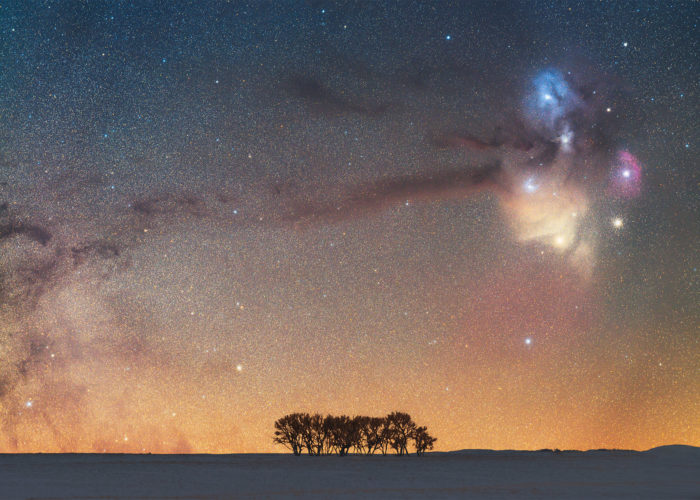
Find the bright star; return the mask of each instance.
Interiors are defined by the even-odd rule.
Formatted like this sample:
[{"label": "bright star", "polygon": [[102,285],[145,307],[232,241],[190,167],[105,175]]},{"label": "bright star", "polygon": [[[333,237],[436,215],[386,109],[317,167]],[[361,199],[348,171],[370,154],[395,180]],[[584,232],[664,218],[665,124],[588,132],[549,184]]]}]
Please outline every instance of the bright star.
[{"label": "bright star", "polygon": [[538,187],[534,181],[534,177],[529,177],[525,182],[523,186],[526,192],[530,193],[534,193],[537,189]]},{"label": "bright star", "polygon": [[565,151],[569,151],[571,142],[573,138],[573,131],[567,126],[562,134],[559,136],[559,140],[562,145],[562,147]]},{"label": "bright star", "polygon": [[631,176],[631,171],[629,169],[625,169],[622,173],[623,177],[628,178]]},{"label": "bright star", "polygon": [[530,337],[526,337],[528,338],[525,338],[524,343],[529,346],[530,345],[532,344],[532,339]]},{"label": "bright star", "polygon": [[33,406],[33,401],[30,400],[25,403],[25,407],[30,408]]},{"label": "bright star", "polygon": [[618,217],[617,217],[613,219],[612,222],[613,227],[620,229],[623,225],[623,221],[622,218]]},{"label": "bright star", "polygon": [[446,38],[446,40],[449,40],[447,41],[451,40],[451,35],[447,35]]},{"label": "bright star", "polygon": [[243,366],[240,364],[239,363],[236,367],[236,369],[239,373],[240,372],[243,370]]}]

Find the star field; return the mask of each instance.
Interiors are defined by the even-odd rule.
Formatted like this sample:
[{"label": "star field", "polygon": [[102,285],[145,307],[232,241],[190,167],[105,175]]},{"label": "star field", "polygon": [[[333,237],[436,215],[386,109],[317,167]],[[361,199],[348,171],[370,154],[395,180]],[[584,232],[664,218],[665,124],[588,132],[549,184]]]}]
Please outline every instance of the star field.
[{"label": "star field", "polygon": [[405,410],[432,430],[439,449],[646,448],[667,444],[700,445],[700,355],[698,283],[698,4],[646,2],[275,2],[85,2],[77,1],[0,2],[0,452],[271,452],[273,421],[291,411],[378,415]]}]

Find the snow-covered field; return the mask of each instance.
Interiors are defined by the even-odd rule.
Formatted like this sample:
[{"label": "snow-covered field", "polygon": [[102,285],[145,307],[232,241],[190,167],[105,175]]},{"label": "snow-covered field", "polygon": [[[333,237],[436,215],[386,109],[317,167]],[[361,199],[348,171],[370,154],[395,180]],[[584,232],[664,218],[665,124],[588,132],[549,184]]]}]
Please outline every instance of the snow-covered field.
[{"label": "snow-covered field", "polygon": [[219,499],[226,498],[483,498],[653,498],[657,499],[700,498],[700,448],[672,446],[653,449],[647,452],[614,451],[562,452],[467,451],[429,454],[423,457],[371,456],[319,457],[275,455],[0,455],[0,498],[4,500],[19,498]]}]

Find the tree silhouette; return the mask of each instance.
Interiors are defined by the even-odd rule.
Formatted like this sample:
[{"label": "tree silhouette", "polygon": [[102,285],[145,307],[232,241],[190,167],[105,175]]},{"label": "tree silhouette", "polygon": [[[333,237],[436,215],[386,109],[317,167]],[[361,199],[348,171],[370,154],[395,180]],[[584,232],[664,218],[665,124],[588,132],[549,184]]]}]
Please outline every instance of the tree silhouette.
[{"label": "tree silhouette", "polygon": [[387,455],[390,444],[392,440],[393,430],[390,424],[385,417],[381,418],[382,424],[380,429],[379,440],[379,445],[382,455]]},{"label": "tree silhouette", "polygon": [[437,438],[431,436],[427,431],[427,427],[417,427],[414,432],[413,437],[417,455],[423,455],[426,450],[432,450],[434,444],[437,440]]},{"label": "tree silhouette", "polygon": [[291,449],[294,455],[300,455],[305,448],[309,455],[324,455],[335,453],[341,456],[349,454],[353,449],[355,453],[371,455],[379,451],[385,456],[391,447],[399,455],[407,455],[409,442],[413,443],[418,455],[423,455],[426,450],[432,450],[436,439],[427,433],[427,427],[418,427],[413,421],[409,414],[401,412],[393,412],[385,417],[350,416],[344,415],[339,416],[303,413],[291,413],[276,421],[273,442]]},{"label": "tree silhouette", "polygon": [[362,454],[369,454],[368,450],[367,437],[367,428],[371,417],[363,416],[355,416],[353,419],[357,434],[357,440],[355,446],[355,452]]},{"label": "tree silhouette", "polygon": [[337,417],[331,417],[331,423],[330,434],[333,447],[339,456],[347,455],[350,449],[357,444],[359,434],[357,424],[353,418],[352,420],[349,416],[344,415]]},{"label": "tree silhouette", "polygon": [[301,428],[301,440],[306,448],[309,455],[315,455],[314,437],[313,432],[311,426],[311,416],[307,413],[302,413],[299,417]]},{"label": "tree silhouette", "polygon": [[413,438],[416,427],[409,414],[400,412],[391,412],[386,418],[390,431],[390,446],[400,455],[408,454],[407,446],[409,439]]},{"label": "tree silhouette", "polygon": [[311,416],[309,422],[312,438],[312,443],[315,455],[327,454],[329,449],[329,441],[330,427],[326,421],[327,418],[317,413]]},{"label": "tree silhouette", "polygon": [[367,454],[374,454],[377,450],[381,449],[383,437],[382,432],[385,426],[385,419],[380,417],[366,417],[362,430]]},{"label": "tree silhouette", "polygon": [[303,414],[299,413],[295,413],[286,415],[275,422],[275,429],[273,441],[275,443],[283,445],[291,449],[294,455],[300,455],[303,447],[303,426],[302,422]]}]

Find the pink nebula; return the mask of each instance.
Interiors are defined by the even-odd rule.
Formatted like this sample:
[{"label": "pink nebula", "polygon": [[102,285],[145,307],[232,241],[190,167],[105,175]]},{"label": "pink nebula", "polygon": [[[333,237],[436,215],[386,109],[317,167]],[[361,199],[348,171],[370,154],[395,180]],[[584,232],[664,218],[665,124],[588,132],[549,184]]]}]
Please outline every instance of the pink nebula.
[{"label": "pink nebula", "polygon": [[618,153],[617,157],[617,161],[611,169],[611,176],[608,191],[612,195],[625,198],[634,198],[640,194],[642,185],[642,168],[637,158],[629,151],[623,150]]}]

